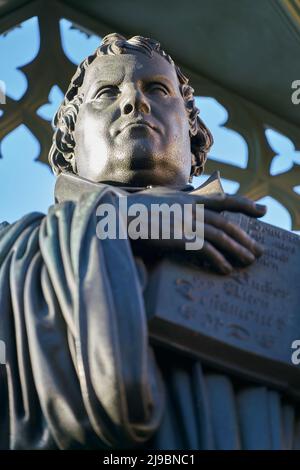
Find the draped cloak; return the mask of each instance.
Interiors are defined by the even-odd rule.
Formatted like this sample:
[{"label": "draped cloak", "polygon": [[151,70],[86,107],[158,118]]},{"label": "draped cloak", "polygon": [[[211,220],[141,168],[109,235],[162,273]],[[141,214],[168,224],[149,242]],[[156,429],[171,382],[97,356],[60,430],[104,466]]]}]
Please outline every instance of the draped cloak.
[{"label": "draped cloak", "polygon": [[32,213],[11,224],[0,224],[0,338],[5,344],[5,364],[0,366],[0,449],[148,448],[152,449],[300,449],[300,415],[299,406],[285,398],[277,391],[250,382],[240,383],[229,376],[207,368],[200,362],[149,344],[141,274],[128,239],[98,240],[96,233],[96,209],[100,203],[109,203],[116,206],[120,191],[112,186],[101,185],[97,191],[86,191],[80,196],[51,206],[47,214]]}]

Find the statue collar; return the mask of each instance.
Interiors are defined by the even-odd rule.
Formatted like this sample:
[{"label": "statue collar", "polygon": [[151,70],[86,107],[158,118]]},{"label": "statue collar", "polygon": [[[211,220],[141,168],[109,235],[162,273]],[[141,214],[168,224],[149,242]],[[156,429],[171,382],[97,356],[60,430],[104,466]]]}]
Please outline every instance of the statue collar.
[{"label": "statue collar", "polygon": [[[55,186],[55,202],[58,203],[69,200],[76,201],[79,199],[82,193],[96,191],[107,186],[107,184],[101,183],[95,183],[71,173],[61,173],[57,178]],[[188,185],[178,188],[172,188],[172,190],[185,191],[192,195],[199,195],[207,197],[221,197],[225,195],[221,182],[219,171],[215,171],[202,185],[195,189],[194,189],[192,185]],[[152,186],[137,188],[124,186],[122,187],[114,185],[113,187],[115,191],[121,195],[126,195],[126,192],[135,192],[149,190],[157,188]],[[165,187],[158,186],[160,191],[166,191],[170,189]]]}]

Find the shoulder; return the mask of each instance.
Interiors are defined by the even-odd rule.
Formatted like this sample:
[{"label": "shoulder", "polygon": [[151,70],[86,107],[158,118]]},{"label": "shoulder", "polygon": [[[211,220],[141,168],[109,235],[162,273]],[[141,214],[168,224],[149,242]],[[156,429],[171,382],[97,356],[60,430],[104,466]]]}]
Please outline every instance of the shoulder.
[{"label": "shoulder", "polygon": [[5,222],[0,222],[0,232],[5,228],[10,225],[8,222],[4,221]]},{"label": "shoulder", "polygon": [[11,225],[10,223],[9,225],[9,223],[5,221],[6,222],[0,222],[0,240],[9,229]]},{"label": "shoulder", "polygon": [[33,212],[24,216],[16,221],[12,223],[4,222],[0,222],[0,252],[3,256],[3,250],[6,251],[22,234],[26,232],[26,233],[40,224],[45,215],[41,213],[37,212]]}]

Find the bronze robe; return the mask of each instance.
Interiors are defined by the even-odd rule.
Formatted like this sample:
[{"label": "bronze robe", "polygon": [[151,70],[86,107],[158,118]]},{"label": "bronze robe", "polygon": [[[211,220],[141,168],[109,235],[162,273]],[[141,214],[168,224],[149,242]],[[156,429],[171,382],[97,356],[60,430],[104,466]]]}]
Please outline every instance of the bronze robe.
[{"label": "bronze robe", "polygon": [[96,208],[101,203],[117,204],[118,190],[104,184],[99,190],[73,196],[75,201],[66,201],[52,206],[47,215],[32,213],[13,224],[0,226],[0,339],[6,343],[6,364],[0,366],[0,448],[4,449],[145,448],[168,449],[280,449],[300,448],[300,427],[299,408],[284,400],[278,392],[253,384],[237,384],[229,376],[202,369],[200,362],[149,345],[141,279],[129,240],[99,240],[96,235]]}]

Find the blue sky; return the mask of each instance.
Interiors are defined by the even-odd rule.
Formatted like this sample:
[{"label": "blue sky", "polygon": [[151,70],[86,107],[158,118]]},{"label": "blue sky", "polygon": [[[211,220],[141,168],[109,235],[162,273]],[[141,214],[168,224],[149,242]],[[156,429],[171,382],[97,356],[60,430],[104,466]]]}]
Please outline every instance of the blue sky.
[{"label": "blue sky", "polygon": [[[0,207],[0,222],[4,220],[12,222],[29,212],[34,211],[46,212],[48,207],[53,203],[53,190],[55,179],[47,166],[35,161],[39,153],[39,143],[23,123],[0,142],[0,186],[1,190]],[[37,18],[33,18],[4,35],[0,36],[0,79],[6,84],[6,95],[18,101],[23,96],[27,88],[26,76],[17,68],[35,59],[39,49],[39,31]],[[197,97],[197,103],[201,111],[201,117],[211,130],[215,141],[210,153],[210,158],[243,168],[247,167],[248,151],[245,141],[238,133],[223,126],[227,119],[227,110],[213,98],[205,97]],[[72,28],[69,21],[62,19],[60,23],[62,43],[65,54],[74,64],[78,64],[81,60],[94,51],[100,42],[100,38],[93,35],[89,37],[84,33]],[[269,142],[276,155],[273,160],[271,168],[271,174],[277,174],[288,170],[294,162],[300,164],[300,153],[295,150],[294,145],[288,138],[271,129],[266,129],[266,135]],[[287,210],[280,204],[269,196],[260,201],[269,205],[268,213],[264,220],[287,229],[291,229],[291,219]],[[49,91],[49,102],[41,107],[38,111],[39,116],[46,120],[51,121],[54,113],[62,99],[63,93],[54,82],[52,87]],[[233,194],[238,190],[239,186],[238,182],[222,179],[225,191]],[[208,175],[204,175],[198,178],[194,178],[194,185],[198,186]],[[0,126],[1,116],[5,110],[4,104],[0,113]],[[295,190],[300,193],[300,184]]]}]

